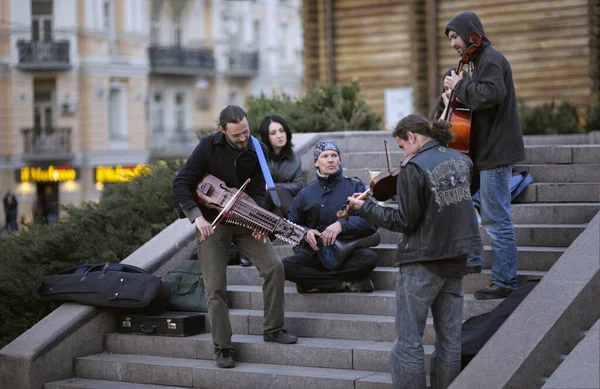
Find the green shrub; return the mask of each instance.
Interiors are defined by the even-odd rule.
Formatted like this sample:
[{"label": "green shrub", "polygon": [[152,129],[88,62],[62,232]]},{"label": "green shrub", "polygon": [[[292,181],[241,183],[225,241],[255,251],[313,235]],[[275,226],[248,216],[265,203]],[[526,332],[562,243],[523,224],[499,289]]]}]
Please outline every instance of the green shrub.
[{"label": "green shrub", "polygon": [[600,131],[600,102],[595,102],[587,107],[585,113],[585,124],[584,128],[586,132],[596,131]]},{"label": "green shrub", "polygon": [[554,101],[533,107],[528,107],[523,101],[519,101],[519,110],[523,135],[563,134],[572,134],[582,132],[579,122],[577,111],[573,104],[566,102],[562,102],[558,107]]},{"label": "green shrub", "polygon": [[0,239],[0,307],[0,348],[7,344],[41,319],[59,304],[41,304],[32,298],[32,288],[37,278],[77,264],[92,263],[119,262],[177,219],[174,200],[171,194],[171,185],[175,172],[179,165],[174,162],[151,166],[151,173],[137,178],[127,183],[107,184],[98,203],[85,203],[80,206],[67,206],[63,208],[66,218],[55,225],[34,224],[26,227],[16,236]]},{"label": "green shrub", "polygon": [[374,113],[362,98],[360,85],[355,81],[340,85],[326,84],[319,84],[297,101],[284,94],[269,99],[263,94],[257,97],[251,97],[248,102],[248,113],[252,132],[257,134],[260,121],[265,115],[277,114],[283,117],[288,123],[293,131],[302,133],[359,130],[378,130],[382,122],[381,117]]}]

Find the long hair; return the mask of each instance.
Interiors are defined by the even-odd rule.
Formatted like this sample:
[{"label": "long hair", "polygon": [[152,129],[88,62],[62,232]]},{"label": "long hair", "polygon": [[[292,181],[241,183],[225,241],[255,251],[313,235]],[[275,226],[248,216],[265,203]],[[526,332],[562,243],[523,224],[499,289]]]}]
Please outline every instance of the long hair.
[{"label": "long hair", "polygon": [[[430,120],[433,121],[439,120],[441,119],[441,115],[445,109],[445,105],[443,99],[440,94],[437,100],[430,113]],[[452,71],[452,70],[456,70],[453,68],[448,70],[444,73],[444,74],[442,78],[442,92],[444,92],[444,80],[446,76],[450,76]]]},{"label": "long hair", "polygon": [[220,112],[218,122],[219,127],[226,131],[227,129],[227,124],[232,123],[236,124],[241,122],[245,117],[247,120],[247,115],[243,108],[236,105],[228,105]]},{"label": "long hair", "polygon": [[270,155],[274,155],[274,151],[269,138],[269,127],[271,123],[275,122],[281,124],[286,134],[287,141],[282,151],[291,151],[293,147],[292,140],[292,134],[288,124],[283,118],[277,115],[266,115],[261,121],[259,129],[261,140],[268,147]]},{"label": "long hair", "polygon": [[454,135],[450,130],[450,124],[446,121],[437,121],[429,122],[423,115],[417,114],[409,114],[398,122],[392,135],[404,140],[408,140],[407,131],[426,136],[436,140],[445,145],[447,145],[454,140]]}]

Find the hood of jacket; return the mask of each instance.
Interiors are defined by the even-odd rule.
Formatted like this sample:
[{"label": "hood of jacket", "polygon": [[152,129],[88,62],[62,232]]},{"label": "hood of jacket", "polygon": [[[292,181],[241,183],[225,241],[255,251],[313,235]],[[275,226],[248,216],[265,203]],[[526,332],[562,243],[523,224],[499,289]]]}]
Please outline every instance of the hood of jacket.
[{"label": "hood of jacket", "polygon": [[483,26],[480,20],[475,13],[469,11],[465,11],[454,16],[447,25],[445,29],[445,35],[448,36],[450,31],[456,31],[457,33],[463,40],[467,45],[470,45],[467,38],[471,32],[477,32],[482,36],[483,40],[489,43],[489,39],[487,39]]}]

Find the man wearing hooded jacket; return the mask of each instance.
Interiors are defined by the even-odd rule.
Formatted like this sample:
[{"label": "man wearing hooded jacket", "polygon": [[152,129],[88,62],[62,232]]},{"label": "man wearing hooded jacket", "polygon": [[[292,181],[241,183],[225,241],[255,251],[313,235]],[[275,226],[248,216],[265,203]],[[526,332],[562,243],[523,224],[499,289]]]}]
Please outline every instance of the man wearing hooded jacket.
[{"label": "man wearing hooded jacket", "polygon": [[[471,57],[471,75],[453,73],[444,79],[444,86],[453,89],[457,99],[473,111],[472,116],[469,154],[479,175],[481,202],[481,214],[483,227],[490,236],[493,255],[491,281],[488,286],[475,292],[475,298],[480,299],[504,298],[518,287],[517,272],[517,249],[513,223],[511,219],[510,208],[511,199],[510,186],[513,165],[525,159],[524,146],[514,85],[510,65],[504,56],[492,47],[490,40],[486,37],[482,23],[473,12],[463,12],[453,17],[446,27],[445,32],[450,41],[450,45],[461,55],[471,43],[468,37],[470,33],[477,32],[483,37],[482,44]],[[482,262],[480,253],[472,253],[469,257],[469,272],[480,271]]]}]

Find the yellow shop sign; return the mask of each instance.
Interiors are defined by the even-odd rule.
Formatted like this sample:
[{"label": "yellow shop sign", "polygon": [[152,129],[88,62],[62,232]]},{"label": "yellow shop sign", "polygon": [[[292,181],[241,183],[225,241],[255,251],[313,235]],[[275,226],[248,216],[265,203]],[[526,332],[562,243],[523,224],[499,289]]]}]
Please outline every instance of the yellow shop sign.
[{"label": "yellow shop sign", "polygon": [[120,165],[112,166],[97,166],[95,169],[95,182],[100,183],[127,182],[136,177],[142,174],[148,174],[150,170],[148,166],[144,164],[139,164],[135,166],[124,166]]},{"label": "yellow shop sign", "polygon": [[25,167],[21,168],[17,175],[17,181],[22,182],[58,182],[73,181],[77,179],[77,171],[75,168],[68,166],[53,166],[51,165],[46,168],[38,167]]}]

